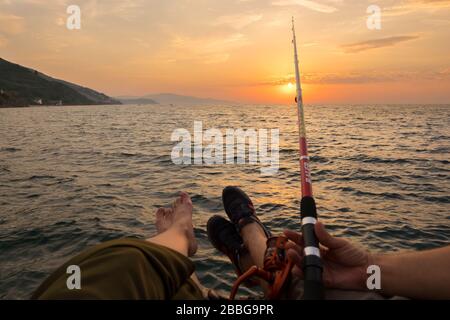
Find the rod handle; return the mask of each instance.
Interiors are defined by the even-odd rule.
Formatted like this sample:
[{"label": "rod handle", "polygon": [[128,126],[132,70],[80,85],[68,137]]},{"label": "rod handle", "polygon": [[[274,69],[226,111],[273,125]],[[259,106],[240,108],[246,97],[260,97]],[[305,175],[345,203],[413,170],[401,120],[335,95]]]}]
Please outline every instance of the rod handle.
[{"label": "rod handle", "polygon": [[320,253],[319,243],[314,230],[315,222],[317,218],[317,211],[315,201],[313,197],[307,196],[302,198],[301,204],[302,231],[304,243],[304,257],[303,262],[304,284],[304,300],[321,300],[324,298],[324,294],[322,276],[323,268]]},{"label": "rod handle", "polygon": [[305,280],[304,283],[304,291],[303,300],[322,300],[324,299],[324,295],[323,284],[320,280],[320,282],[311,280]]}]

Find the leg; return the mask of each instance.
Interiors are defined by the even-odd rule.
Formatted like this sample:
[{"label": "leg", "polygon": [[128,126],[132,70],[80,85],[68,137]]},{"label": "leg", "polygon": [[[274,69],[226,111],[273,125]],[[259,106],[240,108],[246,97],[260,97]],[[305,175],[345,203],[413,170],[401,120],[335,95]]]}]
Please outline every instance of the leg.
[{"label": "leg", "polygon": [[266,249],[266,244],[267,238],[264,232],[260,226],[256,223],[249,223],[242,228],[241,233],[244,243],[250,254],[252,262],[259,267],[263,267],[264,256]]},{"label": "leg", "polygon": [[[267,236],[271,233],[265,229],[256,216],[254,207],[252,201],[245,192],[238,188],[229,186],[225,188],[222,194],[222,198],[225,210],[230,220],[238,229],[244,245],[248,251],[248,256],[246,259],[247,269],[254,265],[262,269],[264,265],[264,256],[266,249]],[[260,283],[266,293],[267,293],[267,283],[261,279]]]},{"label": "leg", "polygon": [[[258,267],[263,268],[264,264],[264,257],[267,246],[266,245],[267,238],[262,228],[256,223],[250,223],[241,228],[241,235],[243,239],[245,245],[249,253],[249,258],[251,258],[246,260],[251,262],[248,268],[255,264]],[[268,293],[268,283],[263,280],[259,280],[259,283],[262,288],[264,293],[266,297]]]},{"label": "leg", "polygon": [[[183,192],[178,199],[174,203],[172,208],[159,208],[156,213],[156,226],[158,234],[154,237],[146,240],[172,249],[186,256],[190,256],[194,255],[197,249],[197,244],[194,236],[192,222],[192,203],[188,195]],[[209,289],[202,285],[194,272],[191,277],[192,281],[197,285],[205,299],[211,298],[214,293]]]},{"label": "leg", "polygon": [[171,208],[160,208],[156,214],[156,223],[158,234],[154,238],[147,239],[147,241],[167,247],[176,251],[186,256],[193,256],[197,250],[197,242],[194,234],[192,220],[192,214],[193,208],[192,203],[189,197],[186,193],[181,193],[180,197],[176,199]]},{"label": "leg", "polygon": [[[194,254],[197,248],[192,225],[192,204],[188,195],[183,193],[175,202],[171,209],[160,209],[157,213],[157,227],[159,234],[147,241],[136,239],[119,239],[99,244],[82,252],[55,271],[38,289],[33,295],[31,299],[105,299],[109,300],[132,299],[200,299],[204,298],[202,287],[197,285],[194,280],[190,278],[194,270],[194,264],[186,257]],[[77,265],[82,269],[83,282],[81,290],[69,290],[67,286],[67,269],[68,265]],[[116,281],[117,277],[121,277],[121,281]]]}]

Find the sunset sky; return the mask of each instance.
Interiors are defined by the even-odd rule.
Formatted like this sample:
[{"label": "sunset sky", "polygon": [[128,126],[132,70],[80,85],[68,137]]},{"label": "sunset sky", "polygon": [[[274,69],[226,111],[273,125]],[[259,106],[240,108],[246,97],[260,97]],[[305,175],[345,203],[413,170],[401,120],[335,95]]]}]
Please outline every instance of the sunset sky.
[{"label": "sunset sky", "polygon": [[[450,103],[450,0],[316,0],[87,0],[0,0],[0,57],[41,71],[49,75],[98,90],[111,96],[136,95],[164,92],[215,98],[247,103],[287,103],[293,100],[293,87],[287,84],[293,81],[293,62],[290,24],[291,16],[295,16],[306,103]],[[68,15],[65,9],[72,4],[79,5],[82,13],[81,30],[68,30],[65,25]],[[373,3],[382,9],[381,30],[369,30],[366,25],[367,9]]]}]

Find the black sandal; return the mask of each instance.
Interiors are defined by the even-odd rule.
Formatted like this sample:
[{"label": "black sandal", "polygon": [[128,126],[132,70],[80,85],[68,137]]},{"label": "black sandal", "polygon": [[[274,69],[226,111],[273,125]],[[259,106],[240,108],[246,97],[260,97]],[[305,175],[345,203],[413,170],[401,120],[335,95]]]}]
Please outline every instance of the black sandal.
[{"label": "black sandal", "polygon": [[253,204],[251,200],[246,193],[239,188],[230,186],[223,190],[222,198],[224,207],[227,214],[230,220],[235,226],[236,229],[239,234],[244,226],[250,223],[257,223],[261,227],[265,234],[267,238],[270,238],[272,235],[270,231],[263,225],[256,215],[255,210]]},{"label": "black sandal", "polygon": [[243,241],[241,237],[237,232],[234,225],[226,219],[220,216],[215,216],[211,217],[208,221],[207,226],[207,234],[210,241],[217,250],[228,256],[231,261],[235,267],[236,272],[238,276],[242,275],[243,271],[240,262],[240,258],[243,254],[248,252],[244,245]]}]

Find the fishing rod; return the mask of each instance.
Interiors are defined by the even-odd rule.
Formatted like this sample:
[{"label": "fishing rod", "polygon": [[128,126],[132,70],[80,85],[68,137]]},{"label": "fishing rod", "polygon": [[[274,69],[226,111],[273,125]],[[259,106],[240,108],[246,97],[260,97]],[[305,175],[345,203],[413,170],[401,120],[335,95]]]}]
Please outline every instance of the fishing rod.
[{"label": "fishing rod", "polygon": [[[294,22],[292,18],[293,39],[295,58],[295,66],[297,90],[297,95],[296,100],[298,108],[301,184],[302,194],[301,205],[302,231],[304,242],[304,257],[303,262],[304,284],[304,291],[303,298],[306,300],[318,300],[323,299],[322,266],[320,254],[319,244],[314,230],[314,226],[317,221],[317,214],[315,202],[312,193],[312,186],[309,165],[303,107],[303,101],[300,77]],[[293,262],[286,252],[288,239],[282,235],[277,237],[272,237],[267,240],[267,248],[264,255],[263,267],[252,266],[246,272],[239,276],[232,288],[230,295],[230,300],[234,300],[240,286],[247,280],[253,277],[257,277],[265,281],[268,286],[267,299],[278,299],[282,298],[289,282],[291,270],[293,266]]]},{"label": "fishing rod", "polygon": [[322,264],[319,245],[314,229],[317,219],[317,211],[315,201],[313,197],[311,176],[310,172],[308,151],[304,118],[303,97],[301,84],[297,46],[294,19],[292,17],[292,27],[295,65],[296,87],[297,96],[296,101],[298,112],[299,142],[301,182],[301,193],[302,195],[300,208],[302,225],[302,233],[304,241],[304,258],[303,262],[304,284],[304,300],[318,300],[323,299]]}]

